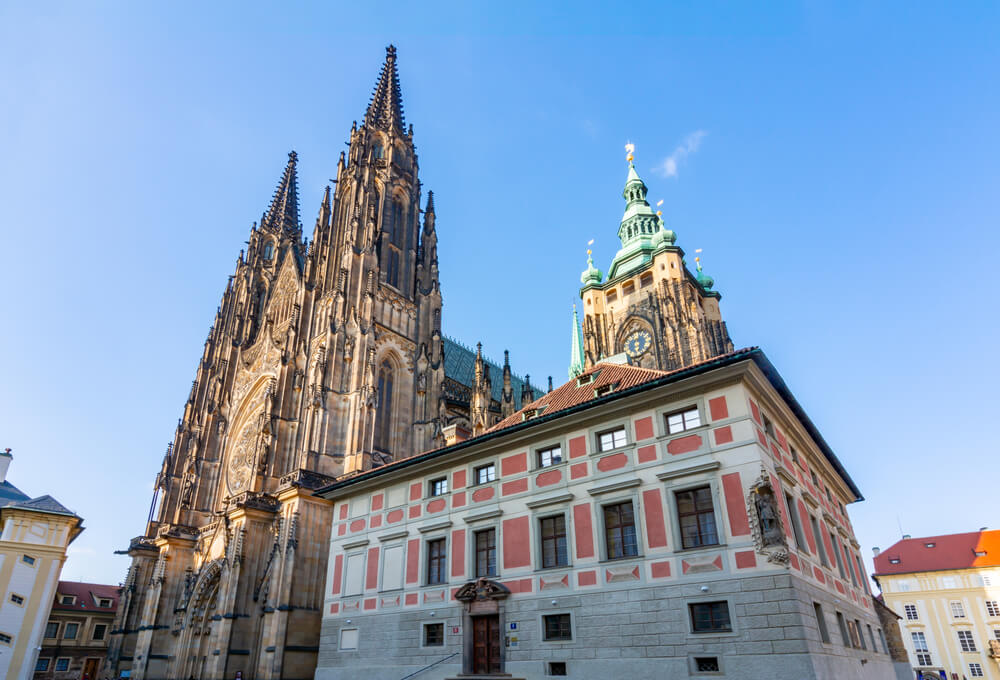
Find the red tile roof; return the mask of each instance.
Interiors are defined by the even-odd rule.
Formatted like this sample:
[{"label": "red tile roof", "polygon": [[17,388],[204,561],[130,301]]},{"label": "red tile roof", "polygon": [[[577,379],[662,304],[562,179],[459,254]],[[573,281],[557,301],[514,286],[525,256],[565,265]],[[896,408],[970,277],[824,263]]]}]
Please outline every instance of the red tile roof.
[{"label": "red tile roof", "polygon": [[576,406],[613,392],[629,388],[667,376],[669,372],[611,363],[598,363],[575,378],[525,406],[519,411],[494,425],[486,432],[496,432],[525,421],[525,414],[534,411],[536,415],[550,415]]},{"label": "red tile roof", "polygon": [[[116,585],[97,584],[68,581],[59,581],[53,610],[64,611],[90,611],[114,613],[117,609],[120,587]],[[75,597],[74,604],[70,605],[61,604],[62,596],[70,595]],[[99,607],[99,599],[111,599],[111,607]]]},{"label": "red tile roof", "polygon": [[885,575],[982,567],[1000,566],[1000,530],[993,530],[928,537],[903,539],[882,552],[874,558],[875,576]]}]

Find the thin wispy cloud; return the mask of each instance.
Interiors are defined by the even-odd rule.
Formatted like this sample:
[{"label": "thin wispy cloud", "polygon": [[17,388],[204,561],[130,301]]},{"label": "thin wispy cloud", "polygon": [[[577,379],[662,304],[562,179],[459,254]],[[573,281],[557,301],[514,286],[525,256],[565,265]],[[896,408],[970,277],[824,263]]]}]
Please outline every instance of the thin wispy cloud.
[{"label": "thin wispy cloud", "polygon": [[678,176],[678,167],[684,160],[688,156],[696,152],[699,148],[703,139],[708,133],[703,130],[698,130],[687,135],[681,143],[675,148],[673,152],[656,167],[655,171],[662,176],[669,178]]}]

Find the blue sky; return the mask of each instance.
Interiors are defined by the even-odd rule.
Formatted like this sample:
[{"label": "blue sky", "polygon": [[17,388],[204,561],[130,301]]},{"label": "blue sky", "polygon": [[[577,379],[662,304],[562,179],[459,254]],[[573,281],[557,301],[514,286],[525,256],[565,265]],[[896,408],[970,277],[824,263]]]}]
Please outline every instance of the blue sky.
[{"label": "blue sky", "polygon": [[498,358],[508,348],[516,371],[563,381],[569,358],[570,315],[591,237],[598,266],[605,270],[617,246],[626,140],[636,144],[636,164],[690,258],[697,247],[723,295],[722,310],[737,346],[762,346],[868,498],[850,510],[866,555],[908,533],[924,535],[997,527],[996,348],[1000,88],[999,11],[996,3],[754,3],[500,4],[83,3],[0,3],[0,231],[5,248],[2,295],[0,446],[15,449],[10,480],[31,495],[50,493],[85,518],[87,529],[74,545],[63,577],[114,583],[123,579],[128,559],[111,555],[143,530],[154,477],[186,398],[213,314],[251,223],[265,210],[290,148],[299,152],[301,214],[308,234],[353,120],[361,118],[388,42],[397,44],[406,118],[413,123],[424,188],[435,190],[445,332]]}]

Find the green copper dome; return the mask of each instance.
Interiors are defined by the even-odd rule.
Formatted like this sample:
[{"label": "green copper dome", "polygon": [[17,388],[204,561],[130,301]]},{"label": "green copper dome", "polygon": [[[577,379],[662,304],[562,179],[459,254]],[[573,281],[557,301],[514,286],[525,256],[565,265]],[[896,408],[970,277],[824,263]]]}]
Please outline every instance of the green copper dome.
[{"label": "green copper dome", "polygon": [[592,256],[588,250],[588,267],[581,275],[581,281],[584,286],[591,284],[598,284],[602,281],[603,275],[601,271],[594,266],[594,265]]},{"label": "green copper dome", "polygon": [[714,278],[703,272],[701,263],[700,262],[700,258],[696,258],[697,272],[697,280],[704,290],[707,291],[711,290],[714,285]]}]

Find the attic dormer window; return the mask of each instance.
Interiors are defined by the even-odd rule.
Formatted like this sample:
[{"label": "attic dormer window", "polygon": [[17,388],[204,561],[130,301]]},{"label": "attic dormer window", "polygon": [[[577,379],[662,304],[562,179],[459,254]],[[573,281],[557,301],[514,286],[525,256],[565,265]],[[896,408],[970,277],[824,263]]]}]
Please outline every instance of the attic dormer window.
[{"label": "attic dormer window", "polygon": [[934,548],[936,545],[936,543],[932,542],[927,542],[929,543],[925,543],[925,547],[928,548]]},{"label": "attic dormer window", "polygon": [[75,602],[75,597],[70,595],[65,595],[61,597],[61,605],[73,605]]},{"label": "attic dormer window", "polygon": [[578,377],[578,386],[580,386],[591,383],[593,380],[593,374],[583,374]]},{"label": "attic dormer window", "polygon": [[900,559],[898,558],[890,558],[889,560],[890,564],[898,564],[900,563]]},{"label": "attic dormer window", "polygon": [[978,557],[984,557],[988,554],[987,553],[986,551],[975,551],[975,556]]},{"label": "attic dormer window", "polygon": [[598,386],[594,391],[596,397],[604,396],[614,390],[616,384],[609,383],[604,385]]},{"label": "attic dormer window", "polygon": [[268,242],[265,246],[263,252],[263,257],[265,261],[270,261],[273,259],[274,251],[274,246],[272,242]]}]

